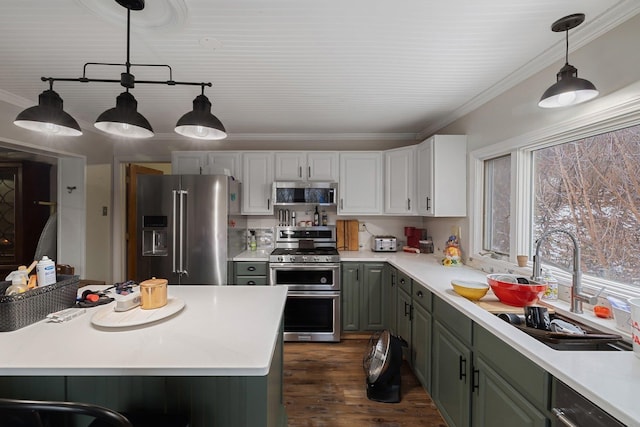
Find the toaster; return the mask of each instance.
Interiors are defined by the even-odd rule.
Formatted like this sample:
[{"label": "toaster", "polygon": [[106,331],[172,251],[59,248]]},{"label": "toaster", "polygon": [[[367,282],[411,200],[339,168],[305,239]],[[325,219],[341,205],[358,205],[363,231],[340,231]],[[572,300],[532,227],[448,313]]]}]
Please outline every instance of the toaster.
[{"label": "toaster", "polygon": [[372,238],[371,247],[372,251],[377,252],[397,252],[397,241],[396,237],[392,236],[373,236]]}]

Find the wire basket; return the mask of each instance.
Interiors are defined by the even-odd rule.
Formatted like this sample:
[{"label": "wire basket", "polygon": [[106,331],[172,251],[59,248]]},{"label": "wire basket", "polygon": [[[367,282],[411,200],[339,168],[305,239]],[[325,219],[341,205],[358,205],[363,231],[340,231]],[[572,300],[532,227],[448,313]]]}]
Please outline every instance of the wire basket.
[{"label": "wire basket", "polygon": [[47,314],[73,306],[76,300],[79,281],[79,276],[58,275],[56,284],[35,288],[20,294],[7,296],[3,294],[12,283],[6,281],[0,282],[0,332],[13,331],[46,318]]}]

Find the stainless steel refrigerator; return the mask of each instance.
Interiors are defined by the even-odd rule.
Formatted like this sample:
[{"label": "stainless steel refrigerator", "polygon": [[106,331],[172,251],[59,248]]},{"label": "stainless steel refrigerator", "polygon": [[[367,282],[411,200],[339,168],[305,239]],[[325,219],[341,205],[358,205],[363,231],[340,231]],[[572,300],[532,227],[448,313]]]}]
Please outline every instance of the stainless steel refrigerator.
[{"label": "stainless steel refrigerator", "polygon": [[137,247],[137,280],[141,281],[152,277],[168,279],[169,284],[228,285],[228,267],[233,257],[246,249],[246,219],[240,215],[240,183],[225,175],[143,175],[137,177],[137,228],[138,232]]}]

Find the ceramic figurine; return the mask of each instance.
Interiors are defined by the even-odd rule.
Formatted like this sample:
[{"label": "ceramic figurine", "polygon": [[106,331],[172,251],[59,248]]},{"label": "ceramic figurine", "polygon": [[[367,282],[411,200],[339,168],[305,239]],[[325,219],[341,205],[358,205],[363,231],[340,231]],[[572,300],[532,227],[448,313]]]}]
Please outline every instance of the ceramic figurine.
[{"label": "ceramic figurine", "polygon": [[445,257],[442,261],[443,266],[457,266],[462,265],[462,255],[461,250],[459,246],[459,241],[457,236],[451,235],[448,239],[446,243],[446,247],[444,251]]}]

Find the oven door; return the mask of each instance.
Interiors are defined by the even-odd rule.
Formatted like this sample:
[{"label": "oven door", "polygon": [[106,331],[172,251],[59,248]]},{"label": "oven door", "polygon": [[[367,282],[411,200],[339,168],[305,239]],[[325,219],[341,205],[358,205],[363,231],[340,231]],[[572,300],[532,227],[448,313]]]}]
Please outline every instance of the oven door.
[{"label": "oven door", "polygon": [[284,313],[284,341],[306,341],[339,342],[341,326],[340,313],[340,292],[328,291],[313,292],[309,291],[289,291],[287,297]]},{"label": "oven door", "polygon": [[311,264],[313,263],[304,264],[270,263],[270,285],[287,285],[289,290],[320,291],[340,291],[340,264],[328,263]]}]

